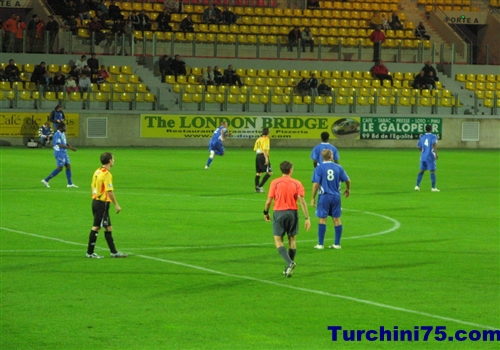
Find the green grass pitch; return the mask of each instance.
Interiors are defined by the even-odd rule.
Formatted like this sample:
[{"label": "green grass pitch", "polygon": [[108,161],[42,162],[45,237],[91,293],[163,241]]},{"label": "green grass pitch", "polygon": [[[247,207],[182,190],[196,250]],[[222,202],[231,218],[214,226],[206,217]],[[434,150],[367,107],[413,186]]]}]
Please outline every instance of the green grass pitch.
[{"label": "green grass pitch", "polygon": [[[498,349],[498,341],[435,341],[432,335],[428,341],[333,341],[328,326],[340,326],[345,330],[412,329],[416,326],[447,326],[446,332],[496,329],[500,327],[499,150],[439,150],[437,180],[440,193],[431,193],[428,171],[421,185],[421,192],[413,191],[419,164],[418,150],[362,149],[340,149],[341,162],[352,181],[352,196],[344,199],[342,250],[315,250],[318,223],[311,206],[312,230],[300,230],[294,277],[287,279],[282,275],[284,264],[273,244],[271,223],[264,222],[262,212],[266,195],[254,193],[254,154],[251,149],[227,149],[225,157],[216,157],[209,171],[203,169],[208,155],[207,149],[127,148],[83,148],[70,153],[74,181],[80,188],[67,188],[64,172],[58,175],[47,189],[39,182],[56,167],[51,149],[1,148],[1,188],[0,251],[1,263],[1,322],[0,349],[300,349]],[[112,213],[113,232],[117,248],[131,255],[125,259],[111,259],[102,232],[99,236],[96,252],[106,257],[101,260],[84,258],[91,223],[90,179],[104,150],[115,154],[114,185],[122,213]],[[271,149],[274,178],[280,176],[279,163],[285,159],[294,162],[294,177],[302,181],[306,189],[306,201],[310,202],[312,166],[309,149]],[[327,244],[333,244],[333,222],[327,221]]]}]

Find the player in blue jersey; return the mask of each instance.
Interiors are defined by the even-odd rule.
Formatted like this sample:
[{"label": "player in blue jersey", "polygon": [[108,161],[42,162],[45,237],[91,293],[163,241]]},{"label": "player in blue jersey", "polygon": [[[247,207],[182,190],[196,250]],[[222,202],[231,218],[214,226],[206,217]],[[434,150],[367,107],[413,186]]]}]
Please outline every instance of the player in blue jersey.
[{"label": "player in blue jersey", "polygon": [[333,161],[338,164],[339,162],[340,157],[337,148],[332,145],[328,142],[329,140],[329,133],[327,132],[323,132],[322,134],[321,132],[321,137],[322,143],[321,143],[314,147],[312,151],[311,158],[313,160],[313,164],[315,168],[319,165],[323,163],[322,155],[322,151],[325,149],[329,149],[332,151],[333,157]]},{"label": "player in blue jersey", "polygon": [[[342,213],[341,202],[340,183],[345,181],[346,187],[344,194],[346,198],[350,195],[351,182],[347,174],[341,166],[333,162],[333,154],[331,150],[327,149],[322,151],[323,163],[315,168],[312,180],[313,184],[311,205],[316,207],[316,215],[319,219],[318,230],[318,244],[313,248],[318,249],[324,249],[324,242],[326,230],[326,221],[328,216],[332,217],[335,228],[335,235],[334,244],[328,247],[332,249],[341,249],[340,242],[343,226],[340,218]],[[315,202],[316,195],[319,191],[319,196],[317,206]]]},{"label": "player in blue jersey", "polygon": [[225,152],[223,143],[226,137],[230,136],[230,132],[228,132],[227,127],[227,121],[222,121],[220,125],[214,132],[209,144],[209,150],[210,154],[206,164],[205,169],[210,169],[210,165],[212,162],[215,155],[223,156]]},{"label": "player in blue jersey", "polygon": [[79,187],[72,182],[72,175],[69,157],[67,153],[67,148],[75,152],[76,148],[67,143],[66,138],[66,125],[63,123],[58,123],[58,130],[55,134],[53,138],[53,142],[54,154],[56,161],[57,168],[50,174],[44,179],[40,181],[48,188],[50,187],[49,182],[52,178],[58,175],[62,170],[63,166],[66,166],[67,188],[75,188]]},{"label": "player in blue jersey", "polygon": [[418,143],[418,146],[421,151],[420,162],[420,171],[417,177],[417,183],[416,181],[415,191],[420,191],[420,184],[422,180],[424,172],[429,169],[432,188],[431,186],[431,192],[440,192],[440,190],[436,188],[436,160],[438,159],[437,148],[437,136],[432,133],[432,126],[427,124],[425,128],[426,134],[422,135]]}]

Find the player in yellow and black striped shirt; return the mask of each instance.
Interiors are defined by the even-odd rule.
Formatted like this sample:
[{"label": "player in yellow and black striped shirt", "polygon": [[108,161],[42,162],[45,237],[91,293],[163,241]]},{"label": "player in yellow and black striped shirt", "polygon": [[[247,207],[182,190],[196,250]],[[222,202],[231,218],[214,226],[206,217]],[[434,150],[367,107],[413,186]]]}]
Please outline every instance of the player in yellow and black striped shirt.
[{"label": "player in yellow and black striped shirt", "polygon": [[117,251],[112,236],[112,227],[109,212],[110,202],[114,204],[117,214],[122,210],[115,197],[113,185],[113,178],[110,172],[111,167],[114,166],[114,158],[111,153],[107,152],[101,155],[100,159],[102,166],[94,172],[91,185],[92,189],[92,210],[94,218],[93,226],[90,233],[86,258],[104,258],[93,251],[97,240],[97,235],[101,227],[105,227],[105,238],[111,253],[111,258],[122,258],[128,255]]},{"label": "player in yellow and black striped shirt", "polygon": [[[254,146],[254,150],[256,153],[256,167],[255,188],[255,192],[260,193],[265,192],[262,188],[272,174],[272,170],[271,165],[269,158],[270,145],[269,132],[269,128],[263,128],[262,132],[262,136],[257,139]],[[267,173],[266,174],[260,183],[260,177],[263,172]]]}]

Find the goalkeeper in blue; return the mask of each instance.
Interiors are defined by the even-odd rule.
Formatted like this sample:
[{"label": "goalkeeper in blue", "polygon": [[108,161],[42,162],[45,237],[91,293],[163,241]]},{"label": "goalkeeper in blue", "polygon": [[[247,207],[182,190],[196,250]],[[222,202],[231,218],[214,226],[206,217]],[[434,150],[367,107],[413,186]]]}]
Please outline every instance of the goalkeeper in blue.
[{"label": "goalkeeper in blue", "polygon": [[[350,194],[351,182],[343,167],[333,162],[333,154],[331,150],[325,148],[322,152],[323,163],[319,165],[315,168],[312,180],[313,184],[311,205],[316,207],[316,215],[319,219],[318,230],[318,244],[313,248],[318,249],[324,249],[324,243],[326,232],[326,225],[327,217],[331,216],[333,220],[335,233],[334,244],[328,247],[332,249],[341,249],[340,242],[343,228],[341,220],[342,209],[341,206],[341,200],[340,183],[345,181],[346,188],[343,193],[347,199]],[[316,194],[319,192],[318,201],[316,205]]]},{"label": "goalkeeper in blue", "polygon": [[218,128],[214,132],[209,144],[209,150],[210,154],[206,164],[205,169],[210,169],[210,166],[213,160],[215,155],[223,156],[225,152],[223,143],[226,137],[230,136],[230,132],[228,132],[227,127],[227,121],[223,120]]},{"label": "goalkeeper in blue", "polygon": [[420,171],[418,174],[415,189],[415,191],[420,191],[420,184],[422,180],[424,172],[428,169],[430,171],[431,187],[431,192],[440,192],[440,190],[436,188],[436,160],[438,159],[437,148],[437,136],[432,133],[432,126],[427,124],[425,128],[426,134],[422,135],[418,143],[418,147],[421,151],[420,162]]}]

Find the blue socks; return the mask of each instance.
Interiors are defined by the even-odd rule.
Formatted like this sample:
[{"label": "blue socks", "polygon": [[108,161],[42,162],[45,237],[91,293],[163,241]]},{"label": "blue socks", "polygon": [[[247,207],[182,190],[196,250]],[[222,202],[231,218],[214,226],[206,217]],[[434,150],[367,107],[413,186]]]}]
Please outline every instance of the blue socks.
[{"label": "blue socks", "polygon": [[342,233],[342,225],[338,225],[340,226],[335,226],[335,239],[334,244],[336,245],[340,245],[340,241]]},{"label": "blue socks", "polygon": [[326,224],[318,224],[318,244],[320,245],[324,245],[324,241],[326,232]]},{"label": "blue socks", "polygon": [[68,169],[66,169],[66,178],[67,176],[68,185],[71,185],[72,183],[72,171]]},{"label": "blue socks", "polygon": [[423,175],[424,174],[419,172],[417,177],[417,181],[416,186],[420,186],[421,180],[422,182]]},{"label": "blue socks", "polygon": [[207,166],[209,167],[211,163],[213,160],[214,159],[209,157],[207,162]]},{"label": "blue socks", "polygon": [[51,179],[58,175],[60,171],[57,167],[46,179],[45,177],[45,181],[47,181],[47,182]]},{"label": "blue socks", "polygon": [[431,180],[432,188],[435,188],[436,186],[436,174],[432,172],[431,171],[430,176]]}]

